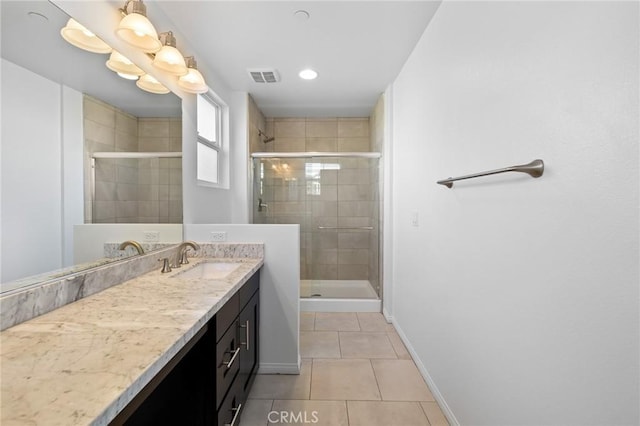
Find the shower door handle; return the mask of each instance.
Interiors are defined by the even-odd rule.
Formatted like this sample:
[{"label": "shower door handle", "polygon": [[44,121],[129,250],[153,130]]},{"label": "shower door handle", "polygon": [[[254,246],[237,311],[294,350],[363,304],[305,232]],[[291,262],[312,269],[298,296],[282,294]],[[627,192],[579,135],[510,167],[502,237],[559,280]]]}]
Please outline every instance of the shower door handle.
[{"label": "shower door handle", "polygon": [[258,208],[258,212],[262,212],[264,208],[266,210],[268,208],[268,204],[264,203],[262,200],[262,198],[259,198]]}]

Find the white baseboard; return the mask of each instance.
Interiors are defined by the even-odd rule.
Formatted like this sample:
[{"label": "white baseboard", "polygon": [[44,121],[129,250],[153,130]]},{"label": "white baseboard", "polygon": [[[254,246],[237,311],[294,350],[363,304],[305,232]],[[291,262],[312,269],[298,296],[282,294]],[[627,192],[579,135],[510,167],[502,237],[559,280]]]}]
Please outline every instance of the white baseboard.
[{"label": "white baseboard", "polygon": [[[390,316],[392,324],[412,357],[418,369],[428,386],[434,398],[437,402],[448,421],[451,426],[460,426],[460,424],[446,402],[432,378],[405,334],[395,320],[393,316]],[[384,310],[383,313],[387,317]]]},{"label": "white baseboard", "polygon": [[384,306],[383,305],[382,312],[383,316],[384,316],[387,323],[393,323],[394,319],[394,317],[390,314],[388,312]]},{"label": "white baseboard", "polygon": [[378,299],[336,299],[304,298],[300,298],[300,311],[305,312],[381,312],[381,301]]},{"label": "white baseboard", "polygon": [[299,363],[261,363],[258,370],[257,374],[286,374],[295,375],[300,374],[300,367]]}]

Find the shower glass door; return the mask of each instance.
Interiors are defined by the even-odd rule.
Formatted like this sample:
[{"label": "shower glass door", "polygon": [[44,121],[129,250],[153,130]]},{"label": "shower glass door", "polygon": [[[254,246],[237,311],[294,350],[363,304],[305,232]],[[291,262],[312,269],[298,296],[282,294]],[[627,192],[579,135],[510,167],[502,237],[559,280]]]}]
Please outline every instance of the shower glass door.
[{"label": "shower glass door", "polygon": [[296,223],[300,225],[301,233],[300,273],[301,279],[301,298],[322,298],[375,299],[380,297],[379,246],[380,207],[378,158],[365,158],[334,155],[336,156],[255,158],[253,165],[254,223]]}]

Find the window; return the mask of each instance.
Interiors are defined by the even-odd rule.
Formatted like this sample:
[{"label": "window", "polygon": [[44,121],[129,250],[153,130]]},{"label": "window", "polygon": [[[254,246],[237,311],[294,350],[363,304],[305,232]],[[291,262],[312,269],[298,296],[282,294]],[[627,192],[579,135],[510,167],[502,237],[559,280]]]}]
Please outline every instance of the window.
[{"label": "window", "polygon": [[221,146],[221,107],[208,96],[204,95],[197,95],[197,130],[198,134],[197,153],[197,180],[214,184],[219,184],[219,166]]}]

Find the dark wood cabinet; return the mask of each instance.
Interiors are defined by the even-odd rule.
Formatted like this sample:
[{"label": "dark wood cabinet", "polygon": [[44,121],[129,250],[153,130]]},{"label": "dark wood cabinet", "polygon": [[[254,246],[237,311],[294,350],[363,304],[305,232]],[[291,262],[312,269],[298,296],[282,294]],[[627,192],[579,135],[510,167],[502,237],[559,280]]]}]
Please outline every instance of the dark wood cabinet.
[{"label": "dark wood cabinet", "polygon": [[259,271],[257,271],[196,335],[131,402],[110,424],[115,425],[141,425],[178,424],[220,426],[233,424],[237,426],[259,364]]}]

